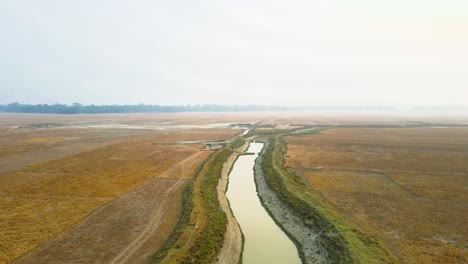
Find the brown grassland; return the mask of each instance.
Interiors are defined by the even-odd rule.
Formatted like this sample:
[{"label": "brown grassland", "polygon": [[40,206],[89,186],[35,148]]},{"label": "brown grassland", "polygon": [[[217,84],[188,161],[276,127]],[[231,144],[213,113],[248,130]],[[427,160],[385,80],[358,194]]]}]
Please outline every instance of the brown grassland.
[{"label": "brown grassland", "polygon": [[346,217],[370,234],[379,238],[384,244],[402,263],[463,263],[468,261],[467,253],[468,197],[468,128],[440,128],[422,127],[417,128],[342,128],[324,131],[316,135],[287,137],[288,149],[286,156],[287,165],[292,168],[308,182],[311,188],[331,204]]},{"label": "brown grassland", "polygon": [[217,186],[224,163],[242,140],[237,140],[216,151],[206,150],[204,141],[224,141],[244,131],[229,125],[260,122],[255,134],[281,137],[302,127],[352,125],[390,125],[402,128],[340,128],[323,131],[316,135],[286,136],[288,150],[285,156],[287,164],[311,186],[301,184],[317,197],[322,197],[342,215],[365,232],[380,239],[388,250],[399,260],[406,263],[438,262],[443,263],[467,262],[467,224],[468,128],[403,127],[420,122],[432,122],[436,124],[467,123],[466,117],[435,118],[420,116],[414,117],[371,115],[364,117],[351,114],[274,112],[268,113],[192,113],[67,115],[27,114],[0,114],[0,263],[131,263],[158,262],[169,263],[190,261],[213,262],[222,249],[227,219],[219,204]]},{"label": "brown grassland", "polygon": [[[221,140],[230,138],[241,131],[234,129],[192,128],[179,128],[175,126],[169,130],[97,128],[71,128],[56,129],[27,127],[37,119],[42,123],[77,122],[92,122],[113,119],[112,115],[92,116],[30,115],[2,115],[0,123],[7,124],[0,134],[0,263],[14,261],[23,263],[82,262],[98,261],[103,262],[142,262],[157,250],[174,228],[180,212],[182,190],[195,171],[212,152],[203,150],[202,144],[177,144],[182,141],[203,140]],[[140,116],[136,115],[128,118],[127,123],[143,125],[153,122],[170,122],[171,116],[156,115],[153,119],[151,115]],[[16,118],[25,128],[12,127]],[[125,115],[119,115],[119,122],[125,122]],[[179,120],[181,125],[185,125],[183,115]],[[197,123],[193,116],[188,123]],[[227,117],[223,122],[232,122]]]}]

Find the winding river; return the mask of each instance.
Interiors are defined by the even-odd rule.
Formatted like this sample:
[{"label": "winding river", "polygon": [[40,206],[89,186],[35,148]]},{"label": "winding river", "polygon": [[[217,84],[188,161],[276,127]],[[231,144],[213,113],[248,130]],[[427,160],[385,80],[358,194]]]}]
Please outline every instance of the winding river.
[{"label": "winding river", "polygon": [[241,155],[234,164],[232,170],[229,175],[229,182],[228,189],[226,194],[229,200],[231,208],[235,217],[239,224],[245,239],[243,254],[243,263],[301,263],[296,247],[283,231],[278,227],[274,221],[263,207],[257,194],[254,178],[254,168],[255,161],[264,144],[252,142],[247,151],[256,155]]}]

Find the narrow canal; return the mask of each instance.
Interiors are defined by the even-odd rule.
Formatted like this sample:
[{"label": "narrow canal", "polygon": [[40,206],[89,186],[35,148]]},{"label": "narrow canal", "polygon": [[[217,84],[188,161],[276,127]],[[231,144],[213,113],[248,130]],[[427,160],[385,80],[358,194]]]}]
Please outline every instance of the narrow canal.
[{"label": "narrow canal", "polygon": [[258,154],[263,148],[263,143],[250,143],[248,151],[256,155],[244,155],[240,156],[233,166],[233,168],[229,176],[229,183],[226,195],[229,200],[231,208],[235,217],[239,224],[245,238],[243,254],[243,263],[247,264],[254,263],[301,263],[296,247],[283,231],[278,227],[274,221],[262,206],[257,193],[254,178],[254,172],[253,168]]}]

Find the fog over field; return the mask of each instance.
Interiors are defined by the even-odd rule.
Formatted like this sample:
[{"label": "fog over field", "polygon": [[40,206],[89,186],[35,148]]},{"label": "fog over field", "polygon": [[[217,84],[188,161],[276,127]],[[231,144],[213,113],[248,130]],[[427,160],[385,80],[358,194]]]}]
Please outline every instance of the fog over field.
[{"label": "fog over field", "polygon": [[296,106],[301,105],[374,105],[418,106],[467,105],[468,101],[468,2],[460,0],[436,1],[371,1],[367,0],[347,1],[201,1],[125,1],[121,0],[91,1],[50,1],[15,0],[0,2],[0,95],[0,105],[13,102],[32,103],[136,104],[140,103],[169,105],[192,104],[248,104]]},{"label": "fog over field", "polygon": [[468,263],[468,0],[283,0],[204,1],[118,0],[0,0],[0,263],[28,264],[71,263],[212,263],[216,264],[299,263],[305,264],[406,263]]}]

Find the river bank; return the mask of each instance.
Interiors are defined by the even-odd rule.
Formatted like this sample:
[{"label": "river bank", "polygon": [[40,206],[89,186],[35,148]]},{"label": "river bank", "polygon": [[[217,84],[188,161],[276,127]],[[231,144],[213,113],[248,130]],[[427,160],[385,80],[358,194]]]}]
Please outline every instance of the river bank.
[{"label": "river bank", "polygon": [[244,152],[248,147],[250,142],[247,141],[240,147],[234,150],[234,151],[224,163],[223,168],[217,189],[219,202],[222,209],[226,215],[227,219],[226,231],[224,235],[224,239],[223,246],[215,263],[221,263],[234,264],[241,263],[241,259],[243,246],[243,236],[240,227],[233,214],[230,207],[229,202],[226,196],[227,187],[229,182],[229,174],[233,166],[240,154]]},{"label": "river bank", "polygon": [[298,247],[301,259],[303,263],[327,263],[327,252],[323,250],[317,240],[319,234],[315,231],[307,227],[303,220],[295,215],[291,209],[279,199],[277,195],[268,185],[265,178],[265,174],[262,167],[265,153],[269,148],[271,143],[267,140],[264,140],[265,145],[260,154],[255,161],[254,170],[254,177],[258,194],[264,207],[276,222],[285,232],[295,244]]},{"label": "river bank", "polygon": [[332,205],[328,204],[312,189],[305,183],[303,178],[295,174],[285,163],[284,157],[287,150],[287,145],[283,134],[266,139],[268,144],[262,152],[261,158],[257,160],[256,169],[256,177],[259,193],[262,198],[264,207],[268,209],[271,215],[297,245],[304,263],[394,263],[394,259],[382,246],[376,237],[364,233],[355,225],[337,212]]}]

